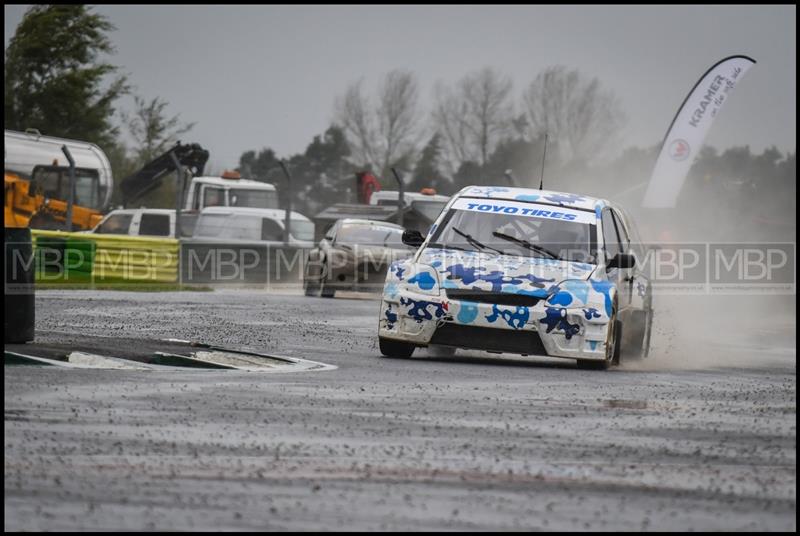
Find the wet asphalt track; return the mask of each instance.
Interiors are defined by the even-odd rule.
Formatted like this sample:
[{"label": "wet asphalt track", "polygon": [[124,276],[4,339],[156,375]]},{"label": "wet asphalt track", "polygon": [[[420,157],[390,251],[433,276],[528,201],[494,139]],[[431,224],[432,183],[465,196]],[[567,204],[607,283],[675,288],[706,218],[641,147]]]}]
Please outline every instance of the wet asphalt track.
[{"label": "wet asphalt track", "polygon": [[759,318],[742,327],[708,319],[694,341],[680,327],[675,307],[729,309],[741,301],[730,299],[714,303],[706,297],[665,300],[654,339],[654,359],[606,372],[578,371],[571,360],[525,359],[462,351],[455,358],[378,359],[376,344],[377,301],[362,297],[327,299],[234,290],[213,292],[143,293],[48,291],[37,294],[37,343],[65,343],[87,337],[120,337],[128,346],[138,339],[182,338],[269,351],[337,365],[334,371],[273,374],[232,371],[124,371],[5,366],[5,530],[343,530],[347,529],[742,530],[796,530],[796,350],[794,300],[782,315]]}]

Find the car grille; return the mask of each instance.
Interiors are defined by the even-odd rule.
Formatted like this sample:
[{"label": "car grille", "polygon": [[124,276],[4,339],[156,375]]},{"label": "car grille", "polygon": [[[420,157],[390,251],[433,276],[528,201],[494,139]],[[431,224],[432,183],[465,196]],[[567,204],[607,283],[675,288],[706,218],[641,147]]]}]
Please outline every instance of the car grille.
[{"label": "car grille", "polygon": [[438,328],[431,339],[429,344],[462,347],[493,351],[537,355],[548,355],[537,332],[528,330],[520,331],[472,326],[468,326],[451,323],[446,323]]},{"label": "car grille", "polygon": [[477,289],[446,289],[447,298],[454,300],[514,306],[525,306],[532,307],[539,303],[543,298],[522,294],[518,294],[488,291]]}]

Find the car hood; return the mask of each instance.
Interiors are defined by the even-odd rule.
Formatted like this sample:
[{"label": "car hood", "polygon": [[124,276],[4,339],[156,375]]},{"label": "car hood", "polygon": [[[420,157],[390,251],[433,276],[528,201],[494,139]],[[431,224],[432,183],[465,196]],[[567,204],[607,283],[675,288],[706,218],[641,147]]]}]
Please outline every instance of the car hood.
[{"label": "car hood", "polygon": [[544,297],[553,291],[555,286],[566,280],[575,280],[586,281],[597,266],[591,264],[536,257],[523,257],[472,252],[448,249],[426,248],[417,259],[417,263],[430,266],[438,272],[440,285],[443,289],[466,289],[530,295]]},{"label": "car hood", "polygon": [[353,260],[357,262],[368,261],[387,265],[397,260],[406,259],[412,256],[416,252],[405,248],[391,248],[383,246],[367,245],[358,245],[354,246],[347,244],[336,244],[335,249],[348,260]]}]

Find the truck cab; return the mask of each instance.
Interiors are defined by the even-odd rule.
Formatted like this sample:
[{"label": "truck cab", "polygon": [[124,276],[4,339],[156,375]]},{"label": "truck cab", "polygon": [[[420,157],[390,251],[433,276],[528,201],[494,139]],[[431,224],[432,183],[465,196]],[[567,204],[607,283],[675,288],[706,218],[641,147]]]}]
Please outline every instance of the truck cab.
[{"label": "truck cab", "polygon": [[241,178],[237,172],[226,171],[221,177],[211,177],[205,176],[195,177],[191,180],[185,201],[184,210],[191,211],[200,211],[207,207],[219,206],[232,207],[245,207],[267,209],[278,209],[278,197],[276,188],[272,184]]}]

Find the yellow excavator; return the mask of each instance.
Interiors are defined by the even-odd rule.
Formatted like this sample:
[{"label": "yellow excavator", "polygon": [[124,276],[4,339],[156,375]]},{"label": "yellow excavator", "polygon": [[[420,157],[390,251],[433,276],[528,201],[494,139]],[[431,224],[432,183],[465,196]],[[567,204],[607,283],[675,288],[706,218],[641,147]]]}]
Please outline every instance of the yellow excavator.
[{"label": "yellow excavator", "polygon": [[[4,213],[4,226],[20,228],[26,227],[39,228],[52,228],[63,229],[68,219],[72,219],[72,230],[88,230],[93,228],[103,219],[103,214],[98,210],[73,204],[71,217],[69,217],[69,209],[68,202],[61,199],[50,199],[31,181],[23,179],[18,174],[4,172],[4,192],[5,196]],[[31,191],[32,188],[39,191]]]},{"label": "yellow excavator", "polygon": [[[93,229],[102,219],[110,204],[113,182],[110,164],[104,152],[96,145],[81,141],[43,136],[36,131],[16,132],[5,129],[4,217],[5,227],[77,231]],[[157,187],[168,174],[181,168],[186,169],[193,177],[201,174],[210,153],[197,144],[182,144],[178,142],[171,149],[154,159],[120,182],[122,198],[126,205],[134,202],[147,192]],[[178,204],[183,202],[183,195],[179,194]]]},{"label": "yellow excavator", "polygon": [[104,152],[96,145],[86,142],[43,136],[34,130],[23,132],[5,130],[4,211],[4,226],[16,228],[28,227],[41,229],[86,230],[93,228],[102,218],[103,212],[109,205],[113,186],[110,164]]}]

